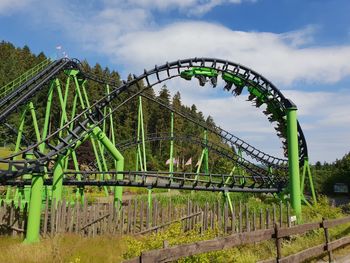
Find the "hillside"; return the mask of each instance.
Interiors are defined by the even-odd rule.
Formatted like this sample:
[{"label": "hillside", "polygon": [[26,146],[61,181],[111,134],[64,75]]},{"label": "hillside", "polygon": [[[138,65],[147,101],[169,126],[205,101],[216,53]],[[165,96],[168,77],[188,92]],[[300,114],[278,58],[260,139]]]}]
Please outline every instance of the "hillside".
[{"label": "hillside", "polygon": [[[47,58],[42,52],[38,55],[33,54],[27,45],[22,48],[16,47],[10,43],[2,41],[0,44],[0,86],[4,85],[22,74],[27,70]],[[138,101],[135,100],[116,111],[113,117],[114,125],[116,132],[116,138],[118,142],[131,139],[136,137],[137,125],[137,115]],[[158,105],[143,98],[143,108],[145,133],[155,133],[159,134],[164,133],[170,134],[170,112]],[[183,105],[181,99],[181,94],[178,92],[172,97],[167,86],[163,86],[157,95],[151,87],[147,92],[153,98],[161,99],[166,105],[172,105],[176,108],[189,114],[210,125],[215,125],[214,120],[209,115],[206,119],[202,112],[198,111],[196,105],[188,106]],[[166,141],[155,141],[147,143],[147,163],[149,170],[167,170],[165,162],[169,157],[170,142]],[[192,158],[193,162],[193,170],[202,150],[199,145],[190,145],[186,142],[175,142],[175,148],[174,157],[178,159],[183,163]],[[174,133],[195,136],[201,138],[203,137],[203,129],[197,125],[185,120],[178,116],[175,116],[174,125]],[[119,73],[106,67],[104,69],[99,63],[93,66],[89,65],[87,61],[82,61],[84,69],[100,77],[106,78],[114,81],[119,84],[121,82]],[[47,91],[43,90],[33,98],[39,123],[43,121]],[[232,164],[217,156],[211,154],[210,163],[210,167],[216,167],[210,172],[218,172],[232,168]],[[16,137],[7,128],[3,127],[0,131],[0,141],[12,148]],[[59,123],[61,111],[58,102],[54,102],[53,107],[54,110],[50,122],[50,130],[53,131],[59,127]],[[88,86],[88,95],[91,101],[102,96],[105,90],[101,90],[101,86],[89,81]],[[81,146],[80,153],[80,163],[88,163],[92,161],[91,155],[83,153],[88,153],[91,146],[88,142]],[[131,149],[123,153],[127,160],[126,165],[126,169],[134,169],[135,149]],[[26,121],[24,134],[29,141],[35,141],[34,133],[30,118]],[[18,127],[20,114],[13,114],[6,121],[14,127]],[[220,144],[220,139],[209,133],[209,138],[213,141]],[[177,169],[182,170],[191,168],[180,165]],[[68,104],[69,106],[74,98],[68,98]],[[127,94],[122,94],[122,100],[126,98]],[[227,145],[221,145],[227,148]]]}]

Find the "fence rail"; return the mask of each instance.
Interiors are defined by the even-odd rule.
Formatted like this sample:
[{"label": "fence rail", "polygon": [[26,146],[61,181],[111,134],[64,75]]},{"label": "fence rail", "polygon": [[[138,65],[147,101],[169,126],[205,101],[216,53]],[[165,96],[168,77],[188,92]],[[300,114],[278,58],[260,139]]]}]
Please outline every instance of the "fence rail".
[{"label": "fence rail", "polygon": [[[275,239],[276,243],[277,256],[276,258],[263,261],[260,263],[269,263],[278,262],[289,263],[302,262],[307,259],[315,257],[327,252],[329,258],[329,262],[333,261],[332,251],[345,245],[350,244],[350,237],[348,236],[330,242],[328,228],[343,224],[350,222],[350,217],[340,218],[342,219],[328,220],[324,220],[321,222],[305,224],[296,226],[289,228],[280,228],[278,224],[276,223],[273,229],[262,230],[233,234],[226,237],[216,238],[211,240],[201,241],[189,244],[178,245],[173,247],[167,247],[160,249],[144,252],[138,257],[123,262],[126,263],[133,263],[166,262],[173,261],[181,258],[208,252],[216,251],[235,247],[237,246]],[[325,243],[302,251],[295,254],[283,257],[281,252],[282,248],[282,239],[292,235],[303,234],[309,231],[323,228],[325,235]]]}]

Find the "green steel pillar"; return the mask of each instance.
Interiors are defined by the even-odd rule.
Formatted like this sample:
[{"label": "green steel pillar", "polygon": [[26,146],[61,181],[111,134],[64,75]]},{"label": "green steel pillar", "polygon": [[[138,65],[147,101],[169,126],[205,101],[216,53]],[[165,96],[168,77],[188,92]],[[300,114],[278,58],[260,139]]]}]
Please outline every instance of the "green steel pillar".
[{"label": "green steel pillar", "polygon": [[[32,120],[36,137],[37,142],[40,142],[41,140],[41,136],[39,130],[39,128],[36,115],[34,106],[32,102],[30,101],[28,104],[28,108],[32,117]],[[29,202],[32,203],[31,200],[31,195],[32,193],[31,186],[24,186],[24,198],[25,202]],[[25,174],[22,179],[33,179],[35,178],[30,175],[32,174]],[[38,186],[40,186],[40,182],[37,186],[36,191],[39,191],[41,195],[43,189]],[[27,155],[26,158],[28,159],[34,159],[34,156],[31,152],[28,157]],[[42,143],[39,147],[39,149],[42,149],[42,145],[44,145]],[[29,211],[31,209],[30,205],[29,207]],[[43,174],[39,176],[44,176],[44,174]],[[33,184],[33,180],[32,180],[32,184]],[[41,206],[41,202],[40,200],[40,204]],[[28,222],[28,226],[29,228],[29,224]],[[44,178],[40,179],[43,180],[43,179]]]},{"label": "green steel pillar", "polygon": [[[143,113],[142,98],[143,97],[139,96],[139,100],[138,117],[137,136],[137,142],[138,140],[137,149],[136,168],[136,172],[138,169],[138,165],[140,162],[140,167],[142,171],[147,171],[146,151],[145,144],[145,135],[144,128]],[[142,146],[142,150],[141,151],[140,140],[141,139]]]},{"label": "green steel pillar", "polygon": [[303,170],[301,180],[301,192],[303,200],[306,204],[309,204],[305,198],[304,195],[304,189],[305,183],[306,173],[308,174],[308,178],[311,192],[313,199],[313,203],[316,204],[317,204],[317,200],[315,191],[314,187],[313,180],[310,168],[308,159],[306,157],[304,160]]},{"label": "green steel pillar", "polygon": [[55,163],[55,165],[53,169],[53,179],[52,194],[52,198],[55,199],[56,204],[60,201],[62,200],[63,181],[64,175],[64,169],[65,159],[72,154],[72,152],[76,150],[84,141],[90,137],[89,133],[80,140],[76,142],[74,147],[68,148],[67,153],[64,155],[59,155]]},{"label": "green steel pillar", "polygon": [[[37,174],[32,175],[31,194],[29,208],[27,228],[26,239],[25,237],[24,243],[33,243],[39,241],[40,225],[41,206],[42,194],[43,185],[44,181],[43,179],[43,175]],[[31,156],[28,152],[27,158],[34,159],[34,155],[32,152]]]},{"label": "green steel pillar", "polygon": [[[143,171],[147,171],[146,151],[145,144],[145,135],[144,128],[143,113],[142,98],[140,95],[139,98],[138,119],[137,134],[137,142],[138,140],[136,159],[136,171],[138,171],[138,167],[140,163],[140,169]],[[152,205],[152,188],[150,187],[151,188],[147,188],[148,192],[148,205],[150,209],[152,208],[151,203]],[[142,150],[141,152],[140,142],[140,138],[141,136]]]},{"label": "green steel pillar", "polygon": [[[175,113],[171,112],[170,127],[170,152],[169,167],[169,171],[171,174],[169,175],[170,177],[171,178],[173,177],[174,167],[174,159],[173,155],[174,141],[174,114]],[[170,189],[168,189],[168,192],[170,192]],[[170,178],[170,183],[172,180],[172,178],[171,180]]]},{"label": "green steel pillar", "polygon": [[[243,171],[242,167],[238,166],[238,174],[241,176],[239,180],[240,180],[240,184],[243,185],[246,183],[244,176],[243,178],[244,174],[244,169]],[[238,154],[239,158],[238,156],[240,162],[243,162],[243,158],[242,155],[243,157],[242,149],[240,148],[238,148]]]},{"label": "green steel pillar", "polygon": [[[102,143],[107,150],[113,157],[116,160],[117,164],[117,172],[122,172],[124,171],[124,158],[122,155],[115,146],[109,139],[103,131],[98,127],[94,127],[92,131],[93,135]],[[114,203],[116,207],[122,202],[122,187],[116,187],[116,189],[114,195]],[[123,179],[123,175],[122,173],[118,173],[117,176],[117,180],[121,180]]]},{"label": "green steel pillar", "polygon": [[289,180],[290,196],[292,208],[293,208],[299,222],[301,222],[301,196],[300,185],[299,162],[298,136],[297,125],[297,107],[292,101],[288,100],[287,102],[288,104],[286,108],[287,116],[287,132],[288,148]]},{"label": "green steel pillar", "polygon": [[[111,139],[114,146],[116,144],[114,130],[113,116],[111,107],[108,107],[109,114],[110,130]],[[108,83],[106,86],[106,90],[107,94],[110,94],[110,89]],[[115,170],[116,169],[117,165],[117,164],[116,160],[113,160]],[[83,90],[85,90],[84,84],[83,86]]]},{"label": "green steel pillar", "polygon": [[204,141],[205,145],[204,152],[204,171],[207,175],[209,172],[209,154],[207,145],[208,143],[208,139],[207,130],[205,130],[204,133]]},{"label": "green steel pillar", "polygon": [[143,116],[143,111],[142,102],[142,98],[143,97],[139,96],[140,104],[141,115],[140,113],[141,121],[141,127],[142,143],[143,159],[143,165],[144,171],[147,171],[147,165],[146,156],[145,139],[144,123]]},{"label": "green steel pillar", "polygon": [[[15,148],[14,153],[18,153],[20,148],[23,132],[24,125],[26,113],[27,111],[27,106],[22,113],[20,121],[20,125],[19,125],[17,138]],[[9,203],[10,201],[12,189],[11,186],[9,186],[7,187],[6,196],[6,203]],[[18,188],[16,188],[16,192],[15,199],[17,199]],[[16,156],[14,160],[15,160],[19,157]],[[29,200],[28,198],[27,202]],[[23,190],[22,188],[21,190]]]},{"label": "green steel pillar", "polygon": [[[228,191],[225,191],[224,193],[224,197],[227,202],[228,202],[229,208],[232,214],[233,212],[233,206],[230,194]],[[236,166],[234,166],[231,171],[229,175],[232,176],[236,169]],[[225,184],[228,184],[232,178],[228,177],[225,182]]]},{"label": "green steel pillar", "polygon": [[65,156],[60,154],[56,162],[55,163],[53,171],[53,177],[52,194],[52,198],[55,199],[56,204],[60,201],[62,200],[63,180],[64,172],[64,168]]},{"label": "green steel pillar", "polygon": [[[84,97],[81,94],[79,82],[77,78],[77,74],[80,72],[72,69],[69,74],[73,75],[76,86],[76,91],[78,95],[82,108],[85,109],[84,98],[86,104],[88,108],[90,108],[90,104],[87,92],[86,91],[85,85],[85,81],[82,82],[82,89]],[[100,154],[99,156],[96,145],[94,140],[91,137],[92,148],[93,146],[93,151],[94,151],[98,166],[100,171],[108,171],[108,169],[106,161],[104,155],[104,150],[99,141],[97,141],[97,144]],[[104,186],[105,195],[108,196],[110,195],[106,186]],[[107,174],[107,179],[109,179],[108,175]],[[105,177],[101,179],[105,180]],[[103,177],[106,175],[102,175]]]},{"label": "green steel pillar", "polygon": [[[41,138],[44,139],[46,138],[48,133],[49,127],[50,116],[52,103],[53,97],[53,93],[55,82],[51,80],[46,107],[44,122]],[[48,193],[51,192],[51,187],[45,185],[44,200],[48,199],[46,198]],[[43,154],[45,151],[45,143],[43,143],[39,145],[39,149]],[[47,170],[45,166],[45,174],[42,176],[47,177]]]},{"label": "green steel pillar", "polygon": [[[170,143],[170,156],[169,171],[170,173],[174,172],[174,167],[173,156],[174,140],[174,114],[175,113],[171,112],[171,127],[170,134],[171,138]],[[172,177],[172,173],[170,176]]]}]

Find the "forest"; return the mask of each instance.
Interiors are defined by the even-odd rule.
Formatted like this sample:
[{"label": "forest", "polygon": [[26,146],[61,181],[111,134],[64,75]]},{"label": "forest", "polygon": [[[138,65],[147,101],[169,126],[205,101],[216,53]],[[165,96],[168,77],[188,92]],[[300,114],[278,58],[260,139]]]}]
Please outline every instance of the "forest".
[{"label": "forest", "polygon": [[[2,86],[19,76],[24,72],[47,58],[43,53],[36,55],[31,52],[27,45],[22,48],[16,47],[12,44],[4,41],[0,43],[0,85]],[[122,142],[136,138],[139,101],[135,99],[126,104],[114,113],[113,120],[117,143]],[[146,134],[170,134],[170,122],[171,114],[169,110],[149,100],[142,98],[143,121]],[[215,125],[213,118],[209,116],[205,117],[202,112],[197,109],[196,105],[186,106],[181,102],[181,95],[178,91],[172,96],[167,86],[162,86],[157,93],[151,87],[146,90],[148,96],[187,114],[207,126]],[[202,146],[182,141],[176,141],[174,148],[174,157],[177,163],[174,167],[179,171],[194,171],[202,150]],[[169,141],[152,141],[146,143],[147,170],[168,170],[166,162],[169,158],[170,145]],[[179,116],[174,116],[174,135],[193,136],[202,139],[205,133],[203,128]],[[118,86],[121,82],[118,72],[111,70],[107,67],[103,68],[99,63],[91,67],[85,59],[81,64],[85,71],[108,80]],[[34,104],[39,124],[43,122],[44,118],[47,90],[44,89],[32,99]],[[210,159],[211,172],[221,172],[232,169],[232,165],[228,160],[213,154]],[[91,150],[90,142],[86,141],[78,150],[79,164],[91,164],[95,158],[90,154]],[[106,93],[98,83],[89,81],[87,91],[91,104]],[[10,130],[3,126],[0,131],[1,146],[12,147],[16,137]],[[58,99],[54,97],[53,110],[50,121],[50,130],[53,131],[59,127],[60,113]],[[126,162],[126,169],[135,170],[135,149],[123,151]],[[26,118],[24,136],[29,143],[35,141],[33,126],[30,118]],[[18,126],[20,114],[12,114],[6,121],[13,127]],[[219,137],[213,134],[209,134],[207,139],[229,149],[227,145],[221,142]],[[138,86],[132,87],[133,92],[144,88],[144,84],[140,82]],[[74,97],[68,97],[68,113],[72,101]],[[119,101],[126,99],[128,94],[122,93]],[[119,102],[113,102],[112,106],[116,107]],[[58,78],[66,79],[62,75]]]}]

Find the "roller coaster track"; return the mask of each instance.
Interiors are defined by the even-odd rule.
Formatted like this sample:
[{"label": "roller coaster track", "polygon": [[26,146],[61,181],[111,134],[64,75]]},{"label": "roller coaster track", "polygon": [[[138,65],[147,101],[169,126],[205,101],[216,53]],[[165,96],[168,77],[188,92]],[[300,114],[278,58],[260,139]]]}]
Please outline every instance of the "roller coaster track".
[{"label": "roller coaster track", "polygon": [[[255,178],[268,178],[270,186],[277,186],[282,189],[287,183],[286,176],[284,177],[280,175],[275,174],[276,171],[270,171],[266,168],[260,166],[249,161],[243,157],[236,154],[235,149],[227,149],[218,144],[214,143],[209,140],[205,142],[200,138],[188,135],[180,134],[174,134],[174,136],[171,136],[167,133],[153,133],[145,135],[145,142],[164,141],[179,141],[198,145],[204,147],[206,147],[212,152],[231,161],[235,164],[244,169],[247,173],[251,175]],[[115,145],[119,150],[123,151],[137,145],[142,142],[135,139],[125,140]],[[90,163],[89,166],[97,167],[96,163]]]},{"label": "roller coaster track", "polygon": [[7,95],[18,88],[20,86],[27,81],[31,79],[40,72],[50,65],[53,62],[49,59],[45,59],[45,60],[39,63],[39,64],[32,68],[27,71],[17,78],[6,85],[0,88],[0,99],[4,98]]},{"label": "roller coaster track", "polygon": [[[144,92],[148,87],[152,87],[165,81],[174,78],[179,77],[182,71],[188,69],[195,67],[203,67],[216,70],[222,73],[229,73],[243,78],[246,86],[253,87],[258,87],[269,95],[268,101],[263,103],[277,107],[283,113],[278,119],[274,119],[280,127],[286,127],[285,111],[291,104],[276,87],[265,78],[252,70],[241,65],[223,60],[208,58],[192,58],[168,63],[145,72],[122,84],[116,87],[116,83],[98,78],[91,74],[85,72],[77,61],[66,59],[55,61],[33,78],[26,82],[3,98],[0,102],[1,109],[0,116],[0,122],[2,121],[20,105],[26,102],[40,90],[54,77],[64,69],[70,68],[80,70],[81,75],[87,79],[110,85],[113,89],[110,94],[105,96],[97,101],[90,107],[80,112],[76,117],[69,121],[60,129],[52,133],[41,141],[30,146],[26,149],[0,160],[0,163],[4,163],[8,164],[8,170],[0,170],[1,181],[3,182],[11,180],[26,173],[33,173],[42,171],[43,166],[47,165],[50,160],[57,158],[58,155],[65,155],[70,149],[74,149],[78,143],[84,140],[91,133],[93,128],[101,124],[103,120],[116,110]],[[227,132],[220,130],[219,134],[223,134],[228,141],[232,139],[237,141],[233,144],[238,145],[251,155],[258,160],[264,160],[264,163],[273,166],[285,164],[282,159],[273,157],[262,152]],[[307,157],[307,148],[305,139],[303,133],[298,123],[298,133],[300,156],[300,161]],[[36,154],[37,159],[33,160],[14,160],[14,157],[25,154],[25,153],[32,151]],[[119,101],[119,105],[114,107],[112,111],[105,116],[101,110],[113,101]],[[146,82],[146,87],[135,93],[130,87],[137,85],[142,81]],[[130,92],[129,97],[121,102],[119,95],[124,92]],[[46,153],[41,153],[38,146],[44,144],[50,150]],[[52,144],[53,141],[60,141],[56,146]],[[69,134],[62,138],[58,134]],[[233,91],[237,95],[237,89]],[[15,172],[12,167],[16,167]],[[228,86],[227,90],[232,89]],[[70,129],[73,125],[74,129]]]},{"label": "roller coaster track", "polygon": [[23,83],[5,95],[0,101],[0,123],[3,122],[6,117],[20,106],[27,102],[30,98],[36,95],[38,91],[45,87],[45,84],[54,77],[59,74],[62,70],[75,65],[73,62],[67,59],[63,59],[61,60],[57,60],[50,64],[36,75]]},{"label": "roller coaster track", "polygon": [[[168,173],[170,172],[148,171],[135,171],[113,172],[87,171],[89,172],[66,172],[63,181],[63,185],[86,186],[126,186],[137,187],[160,188],[172,189],[191,190],[227,192],[257,192],[272,193],[281,191],[281,187],[274,187],[269,184],[269,177],[263,176],[256,177],[254,176],[249,176],[225,174],[198,174],[194,173],[178,172]],[[17,186],[31,185],[31,180],[11,180],[6,181],[6,185]],[[47,185],[52,185],[52,178],[47,178],[43,183]],[[117,174],[124,174],[123,179],[117,179]],[[82,177],[79,181],[76,178],[78,174]],[[103,176],[104,180],[100,180],[101,176]]]},{"label": "roller coaster track", "polygon": [[234,147],[234,146],[242,151],[252,158],[268,167],[279,169],[287,169],[288,161],[287,159],[278,158],[265,153],[256,148],[229,132],[225,130],[220,127],[213,125],[208,126],[206,122],[202,121],[188,113],[179,109],[175,109],[172,105],[168,105],[167,103],[163,101],[158,98],[153,98],[146,93],[140,94],[147,99],[154,102],[171,111],[191,122],[215,134],[221,138],[222,142],[230,145],[230,147]]}]

